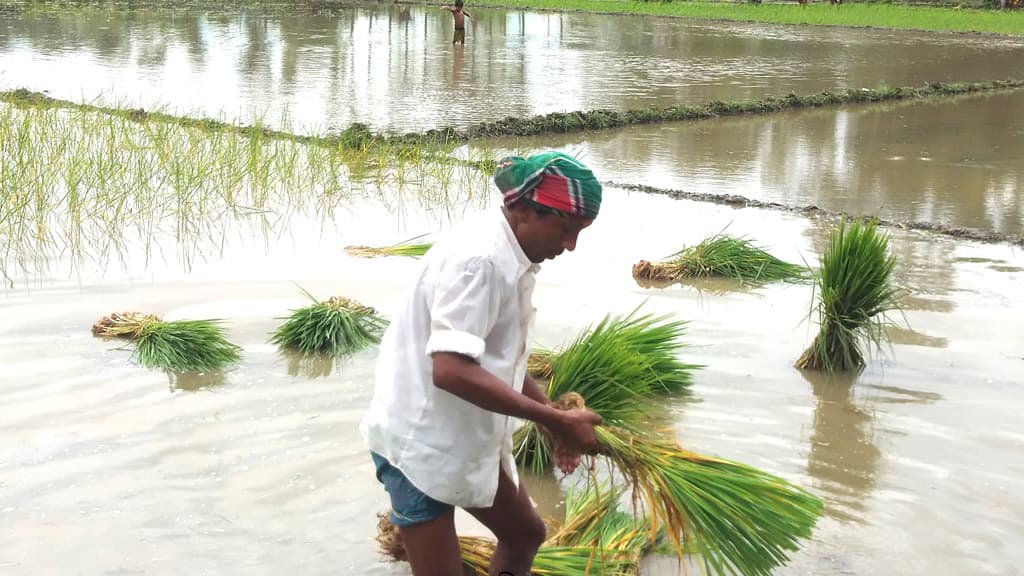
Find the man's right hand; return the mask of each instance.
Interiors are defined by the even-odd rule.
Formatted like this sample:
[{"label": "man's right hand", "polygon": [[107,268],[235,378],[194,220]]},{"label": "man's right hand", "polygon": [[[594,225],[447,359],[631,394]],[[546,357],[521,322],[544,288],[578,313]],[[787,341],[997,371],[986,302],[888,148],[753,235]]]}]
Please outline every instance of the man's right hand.
[{"label": "man's right hand", "polygon": [[594,430],[595,426],[602,424],[603,420],[600,415],[592,411],[583,409],[559,410],[557,417],[547,424],[547,428],[560,448],[584,454],[594,454],[600,451],[600,446]]}]

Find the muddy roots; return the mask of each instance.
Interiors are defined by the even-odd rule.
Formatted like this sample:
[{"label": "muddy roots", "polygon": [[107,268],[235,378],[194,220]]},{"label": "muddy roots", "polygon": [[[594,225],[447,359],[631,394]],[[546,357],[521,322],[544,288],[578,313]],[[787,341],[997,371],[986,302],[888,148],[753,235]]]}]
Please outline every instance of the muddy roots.
[{"label": "muddy roots", "polygon": [[551,378],[553,370],[550,356],[541,353],[533,352],[528,356],[527,369],[532,378],[546,380]]},{"label": "muddy roots", "polygon": [[378,513],[378,531],[375,538],[382,552],[392,561],[407,561],[407,556],[398,527],[392,524],[389,518],[389,512]]},{"label": "muddy roots", "polygon": [[677,272],[670,264],[650,262],[651,261],[642,260],[633,265],[632,272],[633,277],[638,280],[662,282],[670,282],[676,279]]},{"label": "muddy roots", "polygon": [[159,316],[137,312],[117,312],[102,318],[93,324],[91,331],[94,336],[126,338],[127,339],[136,339],[146,325],[160,321]]}]

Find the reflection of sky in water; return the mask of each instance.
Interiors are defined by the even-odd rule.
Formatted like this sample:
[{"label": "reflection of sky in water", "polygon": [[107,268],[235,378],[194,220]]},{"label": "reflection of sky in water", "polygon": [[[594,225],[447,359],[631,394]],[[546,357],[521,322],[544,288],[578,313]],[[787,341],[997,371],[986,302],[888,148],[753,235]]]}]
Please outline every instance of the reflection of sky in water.
[{"label": "reflection of sky in water", "polygon": [[299,132],[321,132],[361,121],[377,128],[405,131],[448,125],[463,126],[484,120],[584,109],[632,109],[779,95],[792,91],[805,94],[832,89],[1011,77],[1017,70],[1020,39],[957,37],[956,43],[941,35],[870,30],[806,28],[605,15],[538,13],[476,8],[469,23],[467,46],[451,46],[452,21],[447,11],[415,6],[345,6],[275,15],[247,9],[227,13],[149,10],[121,11],[91,10],[0,15],[0,85],[6,88],[24,87],[75,101],[103,100],[143,108],[165,107],[177,113],[219,117],[246,122],[258,117],[275,126],[290,126]]},{"label": "reflection of sky in water", "polygon": [[794,111],[771,115],[640,126],[590,133],[498,140],[494,144],[529,150],[552,146],[564,148],[584,159],[604,180],[678,190],[688,193],[734,195],[796,207],[815,205],[832,211],[881,216],[889,220],[930,222],[1017,234],[1024,232],[1024,172],[1018,150],[1024,116],[1013,103],[1021,96],[1019,90],[948,100],[907,102],[884,105]]}]

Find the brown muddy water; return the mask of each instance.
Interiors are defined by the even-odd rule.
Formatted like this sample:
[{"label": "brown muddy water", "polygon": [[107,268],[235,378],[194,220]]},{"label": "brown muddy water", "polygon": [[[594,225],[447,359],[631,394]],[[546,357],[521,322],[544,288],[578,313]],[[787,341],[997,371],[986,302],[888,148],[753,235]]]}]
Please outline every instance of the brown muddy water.
[{"label": "brown muddy water", "polygon": [[816,206],[835,212],[874,216],[902,222],[922,221],[1013,234],[1024,233],[1024,110],[1017,104],[1024,95],[1023,89],[995,93],[929,100],[794,111],[768,115],[652,125],[589,133],[500,140],[486,143],[510,149],[546,147],[566,148],[600,168],[605,179],[697,194],[732,195],[794,207]]},{"label": "brown muddy water", "polygon": [[833,89],[917,86],[930,82],[985,81],[1020,77],[1024,39],[861,29],[780,26],[629,16],[542,13],[473,8],[465,46],[451,46],[452,17],[436,7],[375,4],[314,9],[291,6],[285,11],[196,9],[36,9],[0,12],[0,88],[45,91],[57,98],[165,110],[181,115],[215,117],[247,124],[257,118],[270,125],[307,133],[336,130],[358,121],[380,130],[419,131],[429,127],[462,126],[500,118],[602,108],[622,110],[816,92]]},{"label": "brown muddy water", "polygon": [[[293,365],[265,341],[281,317],[305,302],[293,282],[320,296],[349,295],[390,314],[419,267],[413,259],[355,260],[344,255],[343,245],[391,242],[450,226],[454,217],[412,206],[402,217],[365,201],[337,215],[332,228],[295,216],[290,234],[267,240],[255,232],[203,250],[185,273],[176,239],[164,238],[160,263],[134,258],[77,267],[57,258],[47,278],[21,279],[0,298],[0,573],[14,575],[65,574],[408,574],[407,565],[382,563],[374,546],[375,514],[388,506],[356,429],[370,398],[374,351],[366,351],[333,367]],[[1017,574],[1024,557],[1018,544],[1024,534],[1024,438],[1019,425],[1024,367],[1024,307],[1019,299],[1024,257],[1007,246],[962,243],[917,233],[894,232],[899,281],[914,292],[905,312],[909,327],[893,332],[894,347],[857,378],[830,380],[791,367],[814,333],[805,321],[812,298],[811,287],[776,285],[740,292],[720,283],[644,290],[631,280],[630,265],[640,259],[659,258],[722,229],[752,237],[783,259],[816,261],[830,223],[785,213],[731,208],[609,189],[599,221],[583,235],[577,251],[545,266],[537,284],[538,345],[558,345],[607,312],[624,313],[639,305],[690,320],[687,360],[708,366],[697,373],[691,395],[671,404],[678,439],[690,449],[741,461],[777,473],[812,490],[826,501],[826,513],[809,541],[778,574],[1000,574]],[[90,323],[108,312],[135,308],[173,318],[222,317],[246,355],[241,365],[217,376],[178,380],[128,364],[128,354],[90,336]],[[528,481],[544,514],[558,515],[558,477]],[[677,574],[675,560],[651,559],[643,574]],[[481,529],[460,517],[468,533]]]}]

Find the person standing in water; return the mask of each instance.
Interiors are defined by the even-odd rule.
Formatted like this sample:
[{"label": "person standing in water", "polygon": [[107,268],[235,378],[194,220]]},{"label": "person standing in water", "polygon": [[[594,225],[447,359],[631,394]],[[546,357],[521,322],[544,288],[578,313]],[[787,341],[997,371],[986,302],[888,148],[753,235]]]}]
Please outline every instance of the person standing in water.
[{"label": "person standing in water", "polygon": [[539,265],[576,248],[579,234],[594,221],[601,205],[602,187],[591,171],[577,159],[560,152],[547,152],[525,157],[506,157],[499,165],[493,179],[503,197],[502,207],[468,221],[435,244],[425,256],[416,280],[394,312],[379,348],[373,398],[360,427],[374,463],[376,476],[391,498],[390,522],[397,526],[414,576],[461,576],[462,560],[454,523],[454,507],[464,508],[498,538],[488,572],[493,576],[529,576],[536,552],[546,538],[546,529],[518,476],[511,439],[522,418],[546,428],[553,438],[556,464],[566,474],[578,466],[581,453],[594,453],[600,448],[593,427],[602,423],[600,415],[585,409],[561,410],[551,404],[544,390],[526,371],[535,315],[532,297]]},{"label": "person standing in water", "polygon": [[465,18],[471,18],[470,14],[462,9],[464,5],[463,0],[455,0],[454,6],[443,6],[443,8],[451,12],[453,16],[455,25],[452,44],[465,44]]}]

